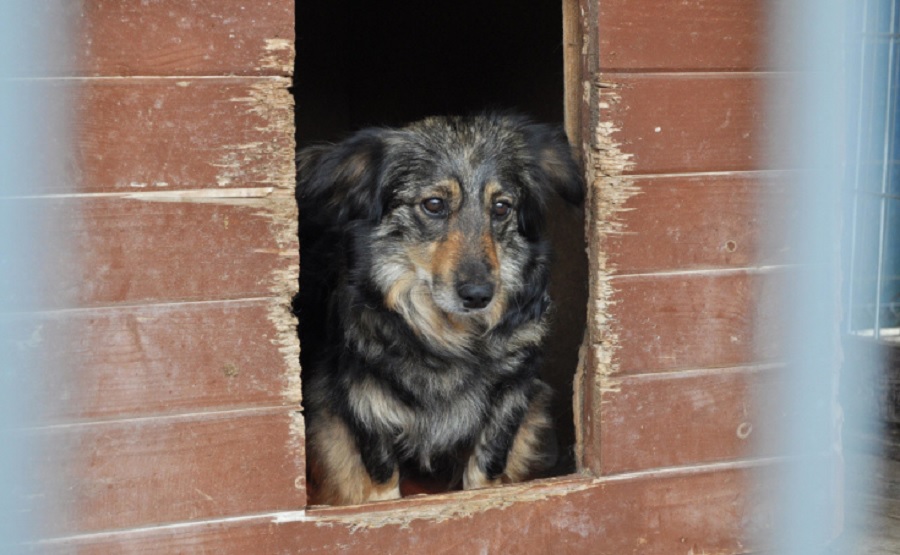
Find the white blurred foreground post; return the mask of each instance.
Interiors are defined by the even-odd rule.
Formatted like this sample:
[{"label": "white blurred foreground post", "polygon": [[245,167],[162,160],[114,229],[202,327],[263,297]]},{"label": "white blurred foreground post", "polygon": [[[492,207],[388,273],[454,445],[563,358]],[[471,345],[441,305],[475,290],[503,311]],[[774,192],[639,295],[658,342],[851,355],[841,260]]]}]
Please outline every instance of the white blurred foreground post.
[{"label": "white blurred foreground post", "polygon": [[[789,457],[782,477],[775,526],[777,552],[792,555],[819,553],[837,536],[843,549],[852,547],[854,530],[845,517],[858,511],[843,491],[845,479],[853,482],[854,490],[871,486],[863,481],[871,474],[858,457],[846,457],[847,421],[858,427],[872,426],[873,419],[866,406],[839,402],[839,393],[858,390],[857,381],[870,373],[866,369],[844,363],[843,347],[855,289],[864,284],[854,280],[848,264],[860,264],[858,245],[868,245],[878,237],[864,237],[855,193],[869,186],[865,181],[887,179],[885,172],[863,169],[872,151],[887,161],[893,125],[870,125],[873,113],[884,120],[894,112],[893,106],[877,104],[885,92],[887,71],[897,66],[891,33],[896,33],[894,0],[802,0],[770,3],[777,39],[770,47],[779,67],[787,68],[787,77],[769,92],[771,112],[781,114],[769,122],[768,155],[793,169],[785,179],[801,195],[799,211],[771,205],[765,217],[787,221],[796,271],[786,287],[782,315],[788,349],[787,381],[778,401],[784,416],[779,449]],[[890,27],[883,38],[889,46],[873,57],[862,26],[875,15]]]},{"label": "white blurred foreground post", "polygon": [[45,336],[36,316],[40,306],[41,291],[54,280],[53,259],[65,246],[65,239],[54,236],[52,223],[27,197],[60,177],[49,168],[63,168],[67,143],[66,122],[51,121],[47,114],[62,113],[48,106],[48,95],[40,93],[50,84],[44,78],[47,68],[64,66],[61,49],[66,42],[63,22],[54,16],[53,3],[28,0],[5,0],[0,11],[0,554],[26,552],[25,542],[39,535],[41,525],[47,517],[44,509],[54,504],[35,467],[52,446],[39,443],[39,417],[44,399],[39,385],[43,370],[40,360],[44,343],[53,339]]}]

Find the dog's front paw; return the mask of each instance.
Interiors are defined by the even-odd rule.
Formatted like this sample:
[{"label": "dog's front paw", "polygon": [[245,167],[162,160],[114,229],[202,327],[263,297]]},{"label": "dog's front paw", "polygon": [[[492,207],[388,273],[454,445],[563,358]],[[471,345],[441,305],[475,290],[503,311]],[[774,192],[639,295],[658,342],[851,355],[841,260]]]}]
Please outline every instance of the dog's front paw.
[{"label": "dog's front paw", "polygon": [[465,470],[463,474],[463,488],[466,490],[498,486],[502,483],[500,478],[490,479],[484,471],[480,467],[476,459],[474,453],[469,459]]},{"label": "dog's front paw", "polygon": [[401,498],[401,494],[399,480],[399,472],[395,470],[394,474],[389,481],[383,484],[378,484],[373,481],[368,487],[366,502],[389,500]]}]

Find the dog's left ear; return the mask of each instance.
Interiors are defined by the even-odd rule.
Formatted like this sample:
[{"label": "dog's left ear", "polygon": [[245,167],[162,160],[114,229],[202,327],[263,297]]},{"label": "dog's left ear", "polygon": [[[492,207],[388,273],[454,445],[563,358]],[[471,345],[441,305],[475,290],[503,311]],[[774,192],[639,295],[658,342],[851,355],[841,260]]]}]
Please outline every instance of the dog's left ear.
[{"label": "dog's left ear", "polygon": [[536,176],[537,185],[541,188],[542,196],[549,189],[560,195],[564,200],[576,206],[580,206],[584,202],[585,188],[582,173],[573,156],[572,149],[563,133],[560,129],[540,124],[529,124],[525,130],[526,142]]},{"label": "dog's left ear", "polygon": [[537,241],[541,236],[544,223],[544,216],[548,196],[554,192],[572,205],[579,206],[583,203],[585,194],[584,180],[580,169],[573,157],[571,148],[561,130],[544,125],[528,123],[523,130],[525,142],[527,167],[523,201],[518,216],[519,232],[531,241]]},{"label": "dog's left ear", "polygon": [[383,207],[381,176],[385,150],[384,137],[385,129],[365,129],[337,144],[313,146],[300,151],[297,161],[297,174],[298,178],[297,195],[301,211],[307,210],[306,218],[322,219],[326,218],[339,225],[358,220],[377,221],[381,218]]}]

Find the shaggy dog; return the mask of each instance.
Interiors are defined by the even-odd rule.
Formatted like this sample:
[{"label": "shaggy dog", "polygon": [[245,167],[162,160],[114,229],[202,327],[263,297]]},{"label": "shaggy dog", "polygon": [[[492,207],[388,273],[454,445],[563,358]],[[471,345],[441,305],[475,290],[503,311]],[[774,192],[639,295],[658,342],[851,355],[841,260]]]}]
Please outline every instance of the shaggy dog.
[{"label": "shaggy dog", "polygon": [[548,409],[551,391],[537,376],[548,306],[549,245],[543,234],[545,203],[553,192],[576,206],[583,202],[584,184],[565,138],[558,130],[512,115],[488,114],[472,117],[429,118],[400,129],[366,129],[337,144],[311,147],[300,152],[298,164],[298,199],[300,207],[301,292],[297,300],[300,322],[310,484],[314,503],[352,504],[400,497],[400,477],[407,472],[436,473],[468,489],[524,480],[549,468],[557,457]]}]

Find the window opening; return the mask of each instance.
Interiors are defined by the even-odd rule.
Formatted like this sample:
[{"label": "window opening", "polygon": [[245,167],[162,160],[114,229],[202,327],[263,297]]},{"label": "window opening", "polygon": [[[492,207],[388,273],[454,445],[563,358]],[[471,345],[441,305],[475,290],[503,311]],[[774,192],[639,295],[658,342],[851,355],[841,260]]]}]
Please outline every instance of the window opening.
[{"label": "window opening", "polygon": [[900,344],[900,171],[900,142],[898,138],[898,103],[900,92],[900,55],[898,47],[900,9],[896,0],[867,0],[863,9],[860,88],[858,92],[856,152],[850,253],[848,331],[852,334]]},{"label": "window opening", "polygon": [[[508,0],[494,1],[467,0],[451,3],[432,3],[409,0],[386,4],[352,0],[337,11],[326,3],[297,1],[297,37],[295,81],[297,148],[325,141],[337,141],[366,126],[398,126],[432,115],[466,114],[495,109],[516,111],[540,122],[564,125],[563,27],[561,2],[539,2],[524,9],[520,3]],[[554,389],[553,416],[561,454],[553,475],[562,475],[575,471],[575,434],[572,408],[573,380],[585,323],[587,296],[587,267],[582,222],[560,203],[551,207],[547,222],[554,253],[550,292],[553,302],[550,333],[544,344],[543,379]]]}]

